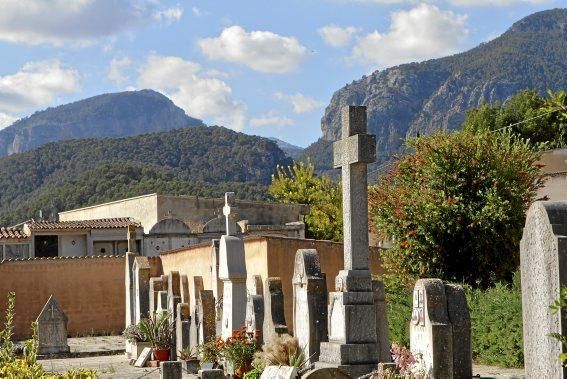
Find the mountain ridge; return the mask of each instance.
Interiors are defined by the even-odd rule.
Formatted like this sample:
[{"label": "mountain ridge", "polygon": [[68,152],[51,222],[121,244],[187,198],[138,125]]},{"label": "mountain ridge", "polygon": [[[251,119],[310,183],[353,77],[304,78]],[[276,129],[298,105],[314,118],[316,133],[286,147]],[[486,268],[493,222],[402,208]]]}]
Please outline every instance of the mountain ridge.
[{"label": "mountain ridge", "polygon": [[153,90],[145,89],[143,90],[102,94],[33,113],[29,116],[15,121],[12,125],[0,130],[0,157],[17,153],[21,153],[50,142],[73,139],[96,137],[121,137],[153,132],[171,130],[191,126],[200,126],[204,125],[202,121],[188,116],[167,97]]}]

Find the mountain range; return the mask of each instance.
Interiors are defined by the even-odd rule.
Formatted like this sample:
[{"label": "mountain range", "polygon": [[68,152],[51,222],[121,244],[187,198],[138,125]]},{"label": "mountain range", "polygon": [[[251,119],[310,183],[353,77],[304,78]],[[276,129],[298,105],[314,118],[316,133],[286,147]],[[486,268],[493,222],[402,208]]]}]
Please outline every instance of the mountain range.
[{"label": "mountain range", "polygon": [[96,137],[118,137],[138,135],[144,133],[171,130],[191,126],[204,126],[202,121],[188,116],[167,97],[152,90],[142,90],[104,94],[37,112],[28,117],[21,119],[4,129],[0,130],[0,157],[26,151],[50,142],[72,139]]},{"label": "mountain range", "polygon": [[460,128],[468,109],[484,103],[504,102],[520,90],[528,88],[544,93],[549,90],[567,90],[567,9],[554,9],[533,14],[515,23],[502,35],[471,50],[451,56],[417,63],[404,64],[375,72],[351,83],[336,91],[321,120],[322,137],[302,152],[301,159],[311,159],[320,171],[330,170],[332,163],[332,142],[340,138],[340,109],[346,105],[367,105],[368,132],[377,135],[377,164],[388,161],[401,147],[406,136],[428,133],[438,129],[451,130]]}]

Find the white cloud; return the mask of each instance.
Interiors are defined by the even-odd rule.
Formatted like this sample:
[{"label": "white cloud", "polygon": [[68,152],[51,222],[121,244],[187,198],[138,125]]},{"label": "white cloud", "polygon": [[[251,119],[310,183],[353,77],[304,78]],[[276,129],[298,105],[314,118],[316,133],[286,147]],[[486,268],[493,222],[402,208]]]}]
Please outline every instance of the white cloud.
[{"label": "white cloud", "polygon": [[456,52],[463,47],[469,32],[466,26],[467,15],[458,15],[450,11],[444,11],[433,5],[427,4],[421,4],[407,11],[394,12],[391,17],[390,31],[383,33],[375,31],[361,38],[353,50],[354,57],[362,63],[384,67],[448,55]]},{"label": "white cloud", "polygon": [[318,29],[318,33],[323,39],[325,43],[333,47],[341,47],[345,46],[349,44],[353,36],[357,33],[359,29],[355,27],[351,26],[345,27],[341,27],[333,25],[328,25]]},{"label": "white cloud", "polygon": [[183,9],[179,7],[173,7],[175,8],[170,8],[162,10],[155,11],[153,15],[155,19],[161,22],[169,23],[180,20],[183,14]]},{"label": "white cloud", "polygon": [[15,121],[16,121],[16,118],[8,114],[0,112],[0,130],[5,128],[9,126]]},{"label": "white cloud", "polygon": [[0,76],[0,110],[17,113],[50,104],[59,96],[77,91],[79,88],[78,80],[80,76],[76,70],[62,66],[58,60],[50,60],[46,61],[27,62],[19,71],[12,75]]},{"label": "white cloud", "polygon": [[291,94],[287,94],[280,92],[276,92],[275,97],[281,100],[287,101],[292,105],[294,113],[305,113],[310,112],[316,109],[320,108],[325,105],[325,103],[304,95],[305,94],[299,93]]},{"label": "white cloud", "polygon": [[226,82],[215,77],[208,76],[206,71],[202,71],[201,66],[196,63],[188,61],[176,56],[161,56],[153,54],[148,56],[138,78],[138,87],[142,88],[147,87],[157,89],[169,97],[190,115],[198,118],[211,119],[213,123],[237,130],[243,130],[246,120],[246,106],[241,102],[232,98],[232,90]]},{"label": "white cloud", "polygon": [[294,124],[293,120],[287,117],[278,116],[273,110],[264,115],[250,119],[250,125],[254,127],[274,126],[279,127],[290,126]]},{"label": "white cloud", "polygon": [[175,8],[165,9],[159,6],[159,0],[49,0],[2,0],[0,16],[0,40],[36,45],[41,44],[50,44],[58,46],[68,42],[74,45],[87,45],[102,37],[108,36],[145,25],[158,20],[173,20],[179,15],[181,8]]},{"label": "white cloud", "polygon": [[450,4],[461,6],[505,6],[527,4],[542,4],[551,2],[554,0],[449,0]]},{"label": "white cloud", "polygon": [[207,15],[207,12],[206,12],[201,9],[197,7],[192,7],[192,12],[195,16],[200,17]]},{"label": "white cloud", "polygon": [[307,55],[307,49],[303,46],[293,37],[282,36],[268,31],[256,31],[248,32],[239,26],[232,26],[223,30],[219,37],[202,39],[198,43],[203,53],[210,59],[220,59],[245,65],[257,71],[275,73],[284,73],[294,71]]},{"label": "white cloud", "polygon": [[107,75],[108,79],[120,86],[129,79],[128,75],[123,71],[131,65],[131,61],[128,57],[116,58],[116,57],[111,60],[109,70]]}]

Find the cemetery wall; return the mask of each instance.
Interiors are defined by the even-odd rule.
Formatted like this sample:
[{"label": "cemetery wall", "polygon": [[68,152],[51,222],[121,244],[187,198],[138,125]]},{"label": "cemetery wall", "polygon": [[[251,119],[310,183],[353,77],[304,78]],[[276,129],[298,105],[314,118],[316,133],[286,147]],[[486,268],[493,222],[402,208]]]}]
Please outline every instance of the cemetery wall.
[{"label": "cemetery wall", "polygon": [[3,320],[8,291],[16,291],[16,310],[14,334],[16,339],[29,338],[31,322],[37,318],[52,293],[68,317],[68,331],[70,336],[106,333],[121,333],[124,328],[125,312],[125,295],[124,291],[125,273],[123,256],[107,256],[105,257],[84,257],[17,260],[8,260],[0,262],[0,315]]},{"label": "cemetery wall", "polygon": [[538,192],[538,198],[546,197],[550,200],[567,200],[567,149],[555,149],[544,152],[539,162],[537,162],[543,166],[541,170],[547,177],[544,187],[540,188]]}]

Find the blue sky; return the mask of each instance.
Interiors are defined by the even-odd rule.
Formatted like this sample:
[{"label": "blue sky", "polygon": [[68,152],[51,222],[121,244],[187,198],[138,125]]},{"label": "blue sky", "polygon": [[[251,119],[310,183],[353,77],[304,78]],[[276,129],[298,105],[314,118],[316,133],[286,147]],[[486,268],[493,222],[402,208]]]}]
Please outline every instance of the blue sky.
[{"label": "blue sky", "polygon": [[206,123],[226,126],[246,133],[279,138],[300,146],[307,146],[320,136],[320,119],[334,91],[374,70],[412,61],[420,61],[466,50],[501,34],[514,22],[534,12],[567,5],[565,0],[443,0],[422,2],[398,0],[332,0],[242,1],[78,0],[1,0],[0,9],[0,128],[38,110],[103,93],[146,88],[152,88],[165,94],[190,115],[203,119]]}]

